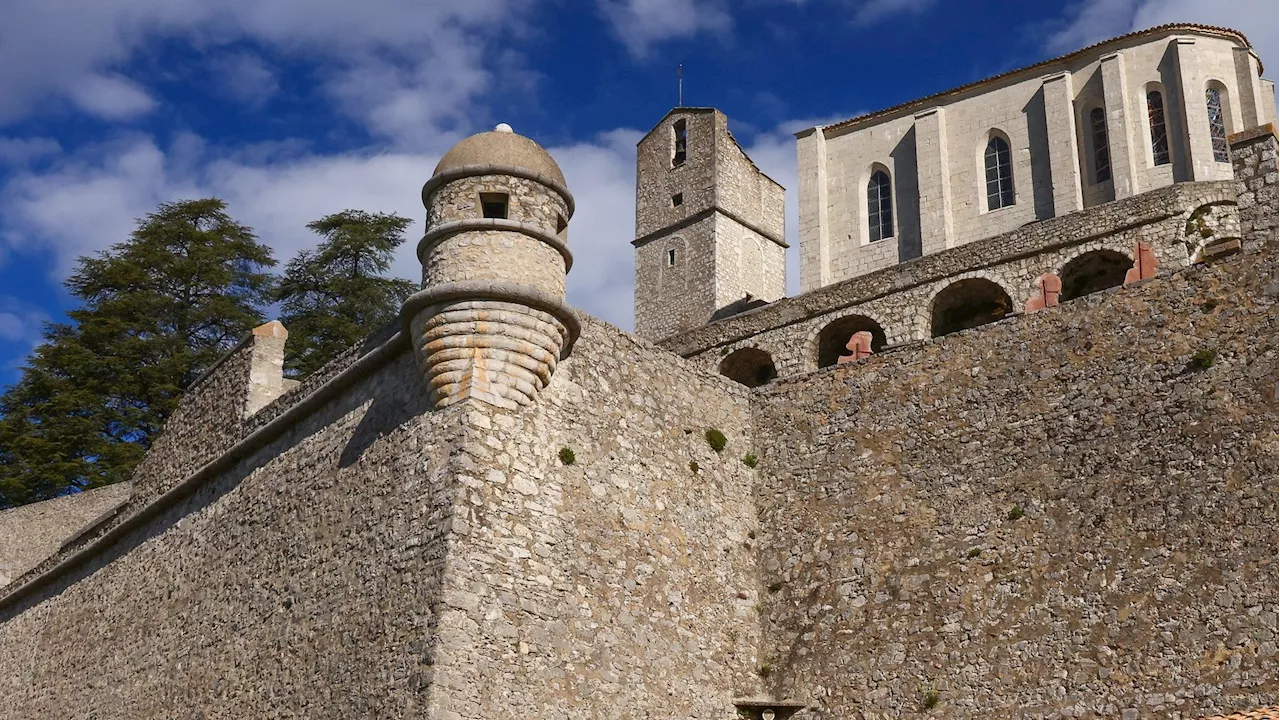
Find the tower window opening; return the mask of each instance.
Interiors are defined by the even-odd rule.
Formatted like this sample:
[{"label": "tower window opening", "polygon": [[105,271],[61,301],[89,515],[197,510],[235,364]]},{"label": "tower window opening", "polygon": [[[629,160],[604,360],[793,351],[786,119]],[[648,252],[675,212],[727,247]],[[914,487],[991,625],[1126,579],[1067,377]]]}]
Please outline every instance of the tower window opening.
[{"label": "tower window opening", "polygon": [[563,215],[557,214],[556,219],[556,235],[562,235],[566,231],[567,227],[567,222]]},{"label": "tower window opening", "polygon": [[1207,112],[1209,121],[1210,135],[1214,160],[1218,162],[1230,162],[1226,128],[1223,113],[1221,94],[1217,88],[1209,87],[1205,92]]},{"label": "tower window opening", "polygon": [[1170,163],[1170,156],[1162,94],[1158,91],[1153,90],[1148,93],[1146,97],[1147,102],[1153,165],[1159,166]]},{"label": "tower window opening", "polygon": [[672,160],[672,166],[675,167],[682,165],[686,159],[687,143],[687,131],[686,120],[678,120],[673,124],[674,144],[674,150]]},{"label": "tower window opening", "polygon": [[671,196],[672,207],[677,207],[683,205],[683,197],[682,193],[677,193]]},{"label": "tower window opening", "polygon": [[677,257],[677,251],[674,249],[669,249],[667,252],[667,266],[675,266]]},{"label": "tower window opening", "polygon": [[1112,178],[1110,165],[1106,114],[1102,107],[1092,109],[1090,113],[1090,122],[1092,133],[1095,183],[1100,183]]},{"label": "tower window opening", "polygon": [[988,143],[984,155],[988,211],[1014,205],[1014,193],[1010,149],[1008,142],[1000,136],[993,136]]},{"label": "tower window opening", "polygon": [[508,195],[504,193],[481,193],[480,198],[482,209],[482,217],[493,219],[508,219]]}]

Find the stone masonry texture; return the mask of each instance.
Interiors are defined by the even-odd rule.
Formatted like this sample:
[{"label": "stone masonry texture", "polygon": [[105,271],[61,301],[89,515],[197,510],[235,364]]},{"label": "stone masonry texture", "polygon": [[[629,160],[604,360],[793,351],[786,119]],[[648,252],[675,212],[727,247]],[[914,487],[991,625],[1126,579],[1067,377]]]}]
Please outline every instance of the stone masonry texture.
[{"label": "stone masonry texture", "polygon": [[0,511],[0,588],[23,574],[57,552],[63,545],[89,530],[117,510],[128,500],[133,487],[128,483],[120,483],[38,503]]},{"label": "stone masonry texture", "polygon": [[[473,395],[448,406],[433,401],[401,322],[382,328],[300,384],[279,377],[287,331],[271,324],[250,335],[191,388],[127,488],[97,491],[0,514],[0,543],[36,527],[0,599],[0,718],[98,720],[253,718],[427,718],[441,720],[739,717],[734,701],[797,700],[812,719],[1197,718],[1273,705],[1277,694],[1277,259],[1274,133],[1234,137],[1233,178],[1179,183],[1096,205],[742,313],[656,345],[566,308],[579,339],[529,404],[504,406]],[[994,283],[1021,307],[1042,276],[1086,252],[1128,253],[1141,240],[1161,262],[1156,276],[934,339],[922,328],[938,292],[960,279]],[[891,346],[835,367],[815,370],[812,343],[822,328],[852,312],[874,317]],[[752,390],[715,372],[732,349],[772,352],[780,375],[746,374]],[[478,234],[438,260],[449,273],[486,272],[465,257],[499,258],[504,236]],[[472,211],[479,184],[520,197],[542,191],[502,176],[482,176],[443,201]],[[517,254],[526,272],[556,286],[564,259],[543,242]],[[713,271],[728,232],[708,213],[707,259]],[[526,202],[543,226],[568,206]],[[1205,252],[1238,241],[1240,253]]]}]

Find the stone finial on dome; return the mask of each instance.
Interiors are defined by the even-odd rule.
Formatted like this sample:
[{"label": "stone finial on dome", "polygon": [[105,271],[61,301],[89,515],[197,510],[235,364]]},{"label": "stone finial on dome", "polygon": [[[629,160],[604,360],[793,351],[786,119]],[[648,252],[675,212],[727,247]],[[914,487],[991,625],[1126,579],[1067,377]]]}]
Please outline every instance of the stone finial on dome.
[{"label": "stone finial on dome", "polygon": [[409,298],[402,307],[402,321],[436,408],[473,399],[510,410],[533,402],[579,334],[578,318],[565,302],[565,278],[572,261],[567,244],[567,223],[573,212],[573,201],[558,165],[542,147],[503,124],[493,130],[465,138],[446,153],[421,191],[427,212],[427,230],[417,249],[423,268],[423,289]]},{"label": "stone finial on dome", "polygon": [[494,127],[494,131],[497,132],[513,133],[514,132],[512,128],[509,124],[505,123],[500,123]]}]

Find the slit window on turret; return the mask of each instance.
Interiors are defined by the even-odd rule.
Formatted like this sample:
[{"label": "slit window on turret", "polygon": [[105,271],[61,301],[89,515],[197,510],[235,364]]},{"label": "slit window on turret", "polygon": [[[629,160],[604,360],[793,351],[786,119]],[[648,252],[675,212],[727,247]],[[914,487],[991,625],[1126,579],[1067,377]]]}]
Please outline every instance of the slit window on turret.
[{"label": "slit window on turret", "polygon": [[669,249],[667,252],[667,266],[675,266],[676,262],[677,255],[677,251],[674,249]]},{"label": "slit window on turret", "polygon": [[480,196],[483,218],[498,219],[508,219],[508,195],[504,193],[481,193]]},{"label": "slit window on turret", "polygon": [[676,167],[681,165],[686,161],[687,143],[687,131],[686,120],[678,120],[673,124],[674,146],[672,161],[672,166]]},{"label": "slit window on turret", "polygon": [[1092,135],[1095,183],[1100,183],[1111,179],[1111,173],[1107,132],[1107,121],[1106,114],[1103,108],[1097,107],[1090,112],[1090,122]]},{"label": "slit window on turret", "polygon": [[683,197],[682,193],[677,193],[672,196],[671,200],[673,207],[677,207],[683,204]]}]

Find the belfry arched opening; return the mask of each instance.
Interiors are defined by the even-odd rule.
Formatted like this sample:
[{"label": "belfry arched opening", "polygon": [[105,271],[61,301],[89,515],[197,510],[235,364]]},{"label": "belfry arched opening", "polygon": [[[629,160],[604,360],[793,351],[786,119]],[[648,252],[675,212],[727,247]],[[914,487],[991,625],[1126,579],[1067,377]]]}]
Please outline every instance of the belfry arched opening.
[{"label": "belfry arched opening", "polygon": [[967,278],[950,284],[936,295],[932,304],[931,323],[931,336],[938,337],[997,321],[1009,315],[1014,305],[1007,292],[996,283],[983,278]]},{"label": "belfry arched opening", "polygon": [[1060,275],[1062,282],[1062,289],[1059,300],[1063,302],[1124,284],[1126,273],[1133,265],[1132,259],[1122,253],[1111,250],[1100,249],[1081,254],[1070,261],[1064,266]]},{"label": "belfry arched opening", "polygon": [[826,325],[820,332],[817,339],[817,364],[819,368],[832,366],[837,364],[841,356],[850,354],[847,346],[853,334],[860,331],[870,332],[872,337],[871,350],[878,353],[886,344],[886,334],[880,324],[873,319],[862,315],[850,315],[835,320]]},{"label": "belfry arched opening", "polygon": [[719,366],[720,374],[747,387],[754,388],[764,385],[776,378],[778,374],[772,357],[768,352],[755,348],[741,348],[731,353],[722,360]]}]

